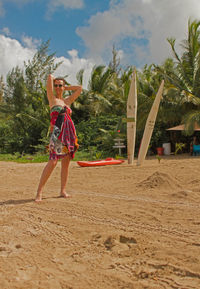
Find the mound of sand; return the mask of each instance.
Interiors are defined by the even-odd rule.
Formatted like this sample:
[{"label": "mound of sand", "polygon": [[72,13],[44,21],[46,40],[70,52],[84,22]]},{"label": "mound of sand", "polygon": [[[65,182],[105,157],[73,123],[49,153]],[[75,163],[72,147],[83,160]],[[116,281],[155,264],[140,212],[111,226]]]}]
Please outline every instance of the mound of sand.
[{"label": "mound of sand", "polygon": [[156,171],[144,180],[138,183],[137,186],[137,187],[141,187],[144,189],[156,189],[173,190],[180,189],[181,187],[178,181],[176,180],[168,174],[157,171]]}]

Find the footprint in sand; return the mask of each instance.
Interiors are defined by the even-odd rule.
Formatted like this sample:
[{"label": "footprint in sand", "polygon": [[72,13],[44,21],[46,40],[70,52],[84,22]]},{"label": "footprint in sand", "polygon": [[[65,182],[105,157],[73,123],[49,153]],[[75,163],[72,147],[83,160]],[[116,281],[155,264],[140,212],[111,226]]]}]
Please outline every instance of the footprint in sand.
[{"label": "footprint in sand", "polygon": [[133,244],[137,244],[137,243],[136,239],[132,237],[128,237],[121,235],[120,236],[119,241],[121,242],[119,243]]},{"label": "footprint in sand", "polygon": [[110,236],[105,240],[104,245],[105,246],[107,250],[111,250],[113,247],[118,246],[122,247],[123,249],[123,245],[126,245],[124,249],[127,249],[127,245],[133,244],[137,244],[137,243],[136,239],[132,237],[128,237],[121,235],[118,237]]}]

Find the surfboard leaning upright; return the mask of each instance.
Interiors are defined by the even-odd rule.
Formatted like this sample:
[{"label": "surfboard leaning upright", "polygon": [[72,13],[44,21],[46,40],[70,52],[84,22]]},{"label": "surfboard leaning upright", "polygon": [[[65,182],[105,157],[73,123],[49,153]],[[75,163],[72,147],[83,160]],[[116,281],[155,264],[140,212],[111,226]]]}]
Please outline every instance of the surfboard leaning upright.
[{"label": "surfboard leaning upright", "polygon": [[154,127],[155,126],[155,122],[157,115],[164,86],[164,79],[161,83],[153,104],[147,119],[143,136],[139,152],[137,164],[138,166],[142,164],[146,156],[149,145]]},{"label": "surfboard leaning upright", "polygon": [[128,160],[128,164],[133,164],[135,147],[136,129],[137,108],[137,92],[136,75],[136,71],[135,69],[132,75],[131,83],[128,96],[127,105],[127,120],[126,118],[127,124],[127,142]]}]

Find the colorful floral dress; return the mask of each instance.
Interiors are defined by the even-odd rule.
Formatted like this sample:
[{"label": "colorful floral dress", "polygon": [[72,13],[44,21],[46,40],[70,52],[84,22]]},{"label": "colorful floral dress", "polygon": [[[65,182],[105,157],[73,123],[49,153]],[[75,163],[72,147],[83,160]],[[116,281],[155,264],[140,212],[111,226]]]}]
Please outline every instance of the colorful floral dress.
[{"label": "colorful floral dress", "polygon": [[49,148],[50,153],[49,158],[51,160],[55,160],[64,158],[67,154],[69,154],[71,159],[73,159],[76,151],[78,147],[76,132],[74,124],[71,118],[71,113],[72,113],[71,109],[67,106],[64,107],[60,106],[55,106],[51,108],[50,116],[51,118],[50,124],[51,122],[51,134]]}]

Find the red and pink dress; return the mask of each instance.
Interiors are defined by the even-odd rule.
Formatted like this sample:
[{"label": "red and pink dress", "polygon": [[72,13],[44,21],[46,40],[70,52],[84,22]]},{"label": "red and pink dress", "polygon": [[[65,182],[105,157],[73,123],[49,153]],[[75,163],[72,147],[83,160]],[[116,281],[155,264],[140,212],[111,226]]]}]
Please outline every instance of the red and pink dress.
[{"label": "red and pink dress", "polygon": [[74,124],[71,118],[71,116],[72,110],[67,106],[64,107],[60,106],[55,106],[51,108],[50,116],[51,118],[50,122],[51,126],[51,134],[49,148],[50,153],[49,158],[51,160],[55,160],[64,158],[65,156],[69,154],[71,159],[73,159],[76,151],[77,151],[78,147],[76,132]]}]

